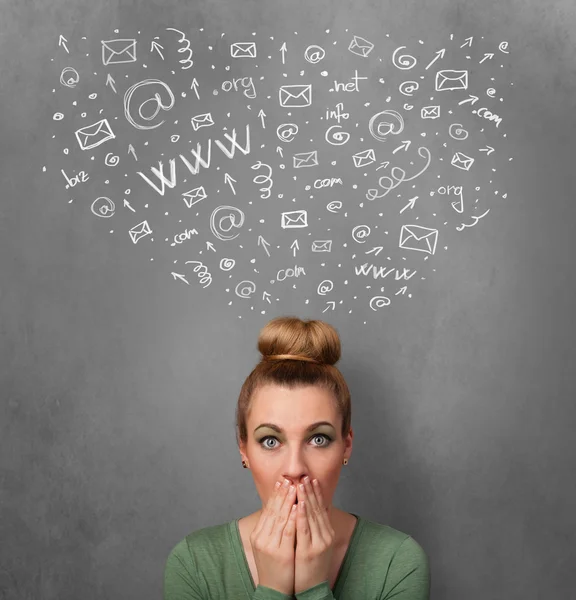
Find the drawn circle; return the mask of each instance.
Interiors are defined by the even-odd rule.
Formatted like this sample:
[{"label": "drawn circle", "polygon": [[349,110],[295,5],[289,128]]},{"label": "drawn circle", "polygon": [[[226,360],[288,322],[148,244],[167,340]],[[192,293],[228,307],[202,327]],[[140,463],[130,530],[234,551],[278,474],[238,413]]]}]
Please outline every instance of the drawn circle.
[{"label": "drawn circle", "polygon": [[365,243],[367,238],[371,232],[371,228],[367,225],[359,225],[354,228],[352,232],[352,236],[355,241],[359,243]]},{"label": "drawn circle", "polygon": [[53,120],[58,121],[63,119],[65,114],[58,112],[53,115]]},{"label": "drawn circle", "polygon": [[97,98],[97,93],[93,93],[89,95],[89,99],[93,99]]},{"label": "drawn circle", "polygon": [[342,207],[342,202],[338,200],[337,200],[329,202],[326,207],[328,211],[332,212],[333,213],[337,213]]},{"label": "drawn circle", "polygon": [[488,88],[486,92],[487,94],[490,98],[494,98],[496,94],[496,92],[495,88]]},{"label": "drawn circle", "polygon": [[340,146],[346,144],[349,140],[351,136],[348,132],[336,131],[338,132],[331,133],[333,129],[343,127],[340,125],[332,125],[326,132],[325,137],[326,141],[332,145]]},{"label": "drawn circle", "polygon": [[175,143],[176,142],[180,139],[180,135],[176,134],[175,134],[171,136],[170,140]]},{"label": "drawn circle", "polygon": [[[379,141],[386,141],[386,137],[390,134],[398,135],[404,130],[404,121],[402,115],[391,109],[387,109],[376,114],[369,120],[369,129],[372,136]],[[383,118],[384,115],[393,117],[397,122],[398,128],[395,130],[395,123],[391,122],[387,119]],[[376,128],[374,126],[377,121]]]},{"label": "drawn circle", "polygon": [[382,296],[376,296],[371,299],[369,304],[371,309],[375,311],[379,308],[390,305],[390,299],[386,297]]},{"label": "drawn circle", "polygon": [[67,155],[69,154],[69,150],[68,148],[64,148],[63,151],[64,154]]},{"label": "drawn circle", "polygon": [[113,216],[115,212],[115,205],[113,201],[106,197],[99,197],[92,203],[91,208],[92,213],[99,217],[105,218],[109,218]]},{"label": "drawn circle", "polygon": [[81,117],[84,118],[88,115],[86,114],[88,113],[84,112],[82,114],[81,112]]},{"label": "drawn circle", "polygon": [[327,293],[332,291],[334,286],[333,282],[330,280],[323,280],[319,285],[317,289],[317,293],[322,296],[327,294]]},{"label": "drawn circle", "polygon": [[105,165],[108,166],[116,166],[119,162],[119,156],[115,155],[112,153],[108,153],[105,158]]},{"label": "drawn circle", "polygon": [[399,46],[394,52],[392,57],[393,65],[402,70],[408,70],[413,68],[417,63],[417,59],[413,56],[406,54],[396,57],[396,54],[402,49],[407,47],[405,46]]},{"label": "drawn circle", "polygon": [[325,56],[325,52],[323,48],[317,45],[311,45],[305,50],[304,56],[307,61],[312,64],[316,64],[322,60]]},{"label": "drawn circle", "polygon": [[409,111],[413,109],[414,107],[414,106],[407,103],[405,103],[403,107],[405,111],[406,110]]},{"label": "drawn circle", "polygon": [[508,54],[510,53],[505,51],[508,49],[508,42],[506,41],[504,41],[499,44],[499,50],[503,52],[504,53]]},{"label": "drawn circle", "polygon": [[[137,83],[130,87],[126,92],[124,96],[124,111],[126,119],[136,128],[142,130],[153,129],[158,127],[164,123],[164,120],[154,125],[149,126],[140,124],[135,121],[131,113],[131,103],[133,94],[140,88],[146,86],[156,86],[160,85],[163,89],[167,91],[170,99],[168,104],[163,104],[160,94],[156,92],[153,97],[141,102],[138,108],[138,114],[144,121],[151,121],[157,116],[160,110],[168,111],[175,105],[175,98],[169,86],[160,80],[156,79],[148,79]],[[150,102],[155,103],[155,109],[150,116],[145,116],[142,112],[143,107]]]},{"label": "drawn circle", "polygon": [[[230,235],[226,235],[221,232],[229,232],[234,227],[241,228],[245,219],[244,213],[238,208],[230,206],[220,206],[215,209],[212,214],[210,220],[210,227],[214,236],[223,241],[227,241],[235,239],[240,234]],[[216,228],[216,222],[217,214],[225,210],[228,213],[218,219],[218,228]],[[225,229],[224,224],[227,220],[229,224],[229,227]],[[239,215],[239,221],[236,223],[236,215]]]},{"label": "drawn circle", "polygon": [[463,129],[462,124],[455,123],[450,125],[449,134],[453,139],[461,141],[466,139],[469,135],[467,130]]},{"label": "drawn circle", "polygon": [[253,281],[244,280],[237,285],[235,289],[235,293],[242,298],[250,298],[252,294],[254,294],[256,290],[256,286]]},{"label": "drawn circle", "polygon": [[419,90],[419,83],[416,81],[406,81],[399,85],[399,92],[406,96],[412,97],[415,91]]},{"label": "drawn circle", "polygon": [[220,262],[220,269],[224,271],[230,271],[235,265],[235,259],[227,258],[222,258]]},{"label": "drawn circle", "polygon": [[79,74],[73,67],[67,67],[62,70],[60,78],[60,83],[65,86],[71,88],[75,88],[79,81]]},{"label": "drawn circle", "polygon": [[284,142],[290,142],[294,139],[297,134],[299,129],[297,124],[290,123],[286,123],[280,125],[277,129],[277,135],[280,140]]}]

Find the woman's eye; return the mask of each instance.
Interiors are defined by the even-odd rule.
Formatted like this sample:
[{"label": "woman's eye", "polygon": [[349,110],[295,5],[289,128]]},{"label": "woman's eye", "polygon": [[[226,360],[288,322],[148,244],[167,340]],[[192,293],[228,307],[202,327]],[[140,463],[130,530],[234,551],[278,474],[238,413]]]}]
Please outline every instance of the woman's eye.
[{"label": "woman's eye", "polygon": [[[316,434],[309,439],[321,438],[326,442],[323,444],[316,444],[320,447],[325,447],[329,446],[332,441],[330,437],[324,434]],[[265,443],[269,440],[277,440],[276,436],[265,436],[259,443],[264,449],[271,450],[275,449],[275,446],[271,446]]]}]

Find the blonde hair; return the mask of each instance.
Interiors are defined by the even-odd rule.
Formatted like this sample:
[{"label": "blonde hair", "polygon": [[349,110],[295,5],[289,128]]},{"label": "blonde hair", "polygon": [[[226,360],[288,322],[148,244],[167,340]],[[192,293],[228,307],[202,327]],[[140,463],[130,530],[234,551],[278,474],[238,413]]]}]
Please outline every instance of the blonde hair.
[{"label": "blonde hair", "polygon": [[[341,357],[341,347],[339,334],[335,328],[321,320],[311,320],[305,321],[293,316],[283,316],[270,321],[260,330],[257,346],[262,358],[246,379],[240,391],[236,411],[236,435],[237,443],[247,444],[247,421],[254,393],[262,386],[269,384],[278,385],[292,389],[302,386],[318,386],[332,393],[339,413],[342,418],[342,438],[346,437],[351,427],[351,402],[349,389],[341,372],[335,365]],[[296,357],[304,358],[299,361]]]}]

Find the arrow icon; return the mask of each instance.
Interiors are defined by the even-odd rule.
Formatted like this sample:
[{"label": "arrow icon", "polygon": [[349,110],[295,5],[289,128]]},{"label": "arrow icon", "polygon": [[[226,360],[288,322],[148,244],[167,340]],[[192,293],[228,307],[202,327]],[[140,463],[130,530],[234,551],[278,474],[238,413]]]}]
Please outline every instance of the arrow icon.
[{"label": "arrow icon", "polygon": [[400,209],[400,214],[404,212],[407,208],[413,209],[415,204],[415,202],[418,198],[418,196],[415,197],[409,200],[408,204],[401,210]]},{"label": "arrow icon", "polygon": [[484,57],[480,62],[479,60],[479,64],[483,63],[483,62],[489,58],[491,59],[495,56],[494,55],[493,53],[486,53],[485,52]]},{"label": "arrow icon", "polygon": [[269,303],[271,304],[271,303],[270,299],[269,299],[271,295],[269,293],[265,292],[263,294],[263,300],[265,300]]},{"label": "arrow icon", "polygon": [[280,49],[280,50],[282,53],[282,64],[285,64],[285,53],[287,49],[286,42],[284,42]]},{"label": "arrow icon", "polygon": [[216,250],[213,244],[209,241],[206,242],[207,250],[213,250],[211,251],[216,252]]},{"label": "arrow icon", "polygon": [[473,106],[479,99],[479,98],[473,95],[470,95],[469,98],[466,99],[458,103],[460,105],[470,102],[471,102]]},{"label": "arrow icon", "polygon": [[381,246],[379,247],[375,247],[371,250],[366,252],[365,254],[368,254],[373,252],[376,251],[376,256],[382,251],[383,247]]},{"label": "arrow icon", "polygon": [[[328,306],[331,305],[332,310],[335,310],[335,301],[331,301],[327,302],[327,304]],[[328,307],[327,308],[322,312],[326,312],[328,309]]]},{"label": "arrow icon", "polygon": [[265,123],[264,118],[266,115],[263,110],[264,109],[261,109],[258,114],[258,118],[259,116],[261,119],[263,129],[264,127],[265,129]]},{"label": "arrow icon", "polygon": [[65,49],[67,53],[69,53],[68,46],[67,48],[66,44],[68,41],[62,34],[61,36],[60,34],[58,43],[59,47],[61,46]]},{"label": "arrow icon", "polygon": [[407,290],[407,286],[405,286],[401,288],[400,289],[395,295],[403,294],[404,295]]},{"label": "arrow icon", "polygon": [[153,52],[155,49],[157,52],[164,61],[164,57],[161,51],[161,48],[163,51],[164,47],[159,44],[155,41],[152,41],[151,46],[151,50],[149,51]]},{"label": "arrow icon", "polygon": [[487,155],[490,155],[494,150],[495,149],[489,146],[488,146],[485,148],[483,148],[478,151],[483,152],[487,152]]},{"label": "arrow icon", "polygon": [[445,54],[446,49],[441,49],[441,50],[436,52],[436,56],[428,65],[425,69],[427,70],[430,66],[436,62],[439,58],[443,58]]},{"label": "arrow icon", "polygon": [[128,153],[132,153],[136,161],[137,160],[138,160],[134,147],[130,144],[128,149]]},{"label": "arrow icon", "polygon": [[388,161],[381,163],[381,165],[380,166],[376,168],[376,170],[380,170],[379,169],[387,167],[389,165],[389,161]]},{"label": "arrow icon", "polygon": [[293,255],[295,258],[297,250],[299,250],[299,248],[298,241],[296,240],[291,244],[290,248],[293,249]]},{"label": "arrow icon", "polygon": [[473,38],[473,36],[472,36],[468,38],[467,37],[465,43],[460,46],[462,48],[467,45],[470,47],[471,47]]},{"label": "arrow icon", "polygon": [[278,146],[276,150],[280,155],[283,159],[283,151],[282,147]]},{"label": "arrow icon", "polygon": [[406,152],[409,147],[411,143],[411,141],[409,140],[407,141],[402,141],[402,145],[393,150],[393,154],[394,154],[398,151],[404,149]]},{"label": "arrow icon", "polygon": [[232,182],[236,182],[236,180],[231,177],[228,173],[225,173],[225,183],[228,183],[230,186],[235,196],[235,194],[236,194],[234,186],[233,187]]},{"label": "arrow icon", "polygon": [[115,94],[117,91],[115,85],[115,81],[110,74],[107,75],[106,84],[104,85],[107,85],[111,87]]},{"label": "arrow icon", "polygon": [[173,272],[171,272],[172,276],[173,276],[174,280],[179,279],[189,285],[190,285],[189,283],[184,276],[184,275]]},{"label": "arrow icon", "polygon": [[192,82],[191,87],[192,88],[196,95],[198,100],[201,98],[199,98],[198,89],[198,82],[196,78],[194,78]]},{"label": "arrow icon", "polygon": [[125,198],[123,202],[124,207],[125,207],[129,208],[132,212],[136,212],[130,204]]},{"label": "arrow icon", "polygon": [[257,245],[259,246],[261,245],[264,249],[269,257],[270,257],[270,254],[268,250],[267,246],[270,246],[270,242],[269,244],[261,235],[259,235]]}]

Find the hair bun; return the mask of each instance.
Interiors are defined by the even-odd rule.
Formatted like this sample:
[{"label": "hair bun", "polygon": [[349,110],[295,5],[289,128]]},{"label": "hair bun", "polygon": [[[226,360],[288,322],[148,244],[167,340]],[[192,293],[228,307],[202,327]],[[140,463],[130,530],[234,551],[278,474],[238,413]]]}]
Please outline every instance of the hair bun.
[{"label": "hair bun", "polygon": [[341,356],[341,346],[339,334],[335,328],[324,321],[316,320],[305,320],[292,316],[276,317],[267,323],[260,331],[257,346],[264,360],[279,360],[283,358],[302,357],[302,361],[331,365],[336,364]]}]

